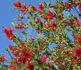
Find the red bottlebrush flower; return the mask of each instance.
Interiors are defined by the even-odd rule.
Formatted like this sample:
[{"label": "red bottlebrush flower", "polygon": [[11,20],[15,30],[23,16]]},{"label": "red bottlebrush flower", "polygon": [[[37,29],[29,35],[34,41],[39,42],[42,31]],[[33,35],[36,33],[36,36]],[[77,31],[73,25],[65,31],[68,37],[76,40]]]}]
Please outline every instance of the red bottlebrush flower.
[{"label": "red bottlebrush flower", "polygon": [[21,6],[21,2],[17,1],[18,2],[13,3],[13,6],[16,8],[20,8]]},{"label": "red bottlebrush flower", "polygon": [[73,57],[78,58],[76,59],[80,59],[81,57],[81,47],[76,47],[72,49],[72,53]]},{"label": "red bottlebrush flower", "polygon": [[32,50],[27,50],[25,56],[25,60],[27,61],[31,61],[32,59]]},{"label": "red bottlebrush flower", "polygon": [[44,17],[46,19],[52,19],[54,15],[53,14],[53,13],[49,11]]},{"label": "red bottlebrush flower", "polygon": [[26,11],[26,9],[28,9],[26,5],[22,5],[20,9],[18,10],[22,11]]},{"label": "red bottlebrush flower", "polygon": [[9,49],[12,50],[13,50],[13,46],[11,45],[9,45]]},{"label": "red bottlebrush flower", "polygon": [[25,14],[28,8],[26,5],[22,5],[19,10],[24,14]]},{"label": "red bottlebrush flower", "polygon": [[14,34],[11,32],[13,32],[12,28],[9,27],[8,29],[4,28],[2,28],[3,31],[6,36],[9,40],[12,40],[14,38]]},{"label": "red bottlebrush flower", "polygon": [[16,57],[16,60],[18,64],[22,65],[27,62],[30,62],[32,59],[32,50],[25,50],[22,52],[20,52],[19,56]]},{"label": "red bottlebrush flower", "polygon": [[47,26],[52,27],[56,26],[55,21],[53,19],[49,25]]},{"label": "red bottlebrush flower", "polygon": [[43,10],[43,6],[42,3],[38,3],[38,10],[41,11]]},{"label": "red bottlebrush flower", "polygon": [[17,70],[17,67],[13,65],[10,65],[9,68],[9,70]]},{"label": "red bottlebrush flower", "polygon": [[24,43],[20,41],[19,42],[19,46],[20,48],[24,48]]},{"label": "red bottlebrush flower", "polygon": [[48,26],[50,29],[55,30],[56,28],[56,22],[53,20],[52,19],[49,25],[48,23]]},{"label": "red bottlebrush flower", "polygon": [[45,64],[46,62],[46,58],[47,60],[46,54],[45,56],[44,54],[40,56],[40,61]]},{"label": "red bottlebrush flower", "polygon": [[65,4],[66,9],[72,8],[71,7],[71,3],[67,2]]},{"label": "red bottlebrush flower", "polygon": [[9,49],[12,54],[16,56],[17,54],[18,56],[18,52],[20,52],[16,49],[18,48],[15,48],[10,45],[9,44]]},{"label": "red bottlebrush flower", "polygon": [[79,27],[81,24],[81,22],[80,21],[76,21],[75,24],[76,27]]},{"label": "red bottlebrush flower", "polygon": [[81,2],[78,6],[79,11],[81,11]]},{"label": "red bottlebrush flower", "polygon": [[0,56],[0,63],[5,61],[5,58],[3,54]]},{"label": "red bottlebrush flower", "polygon": [[79,42],[81,42],[81,35],[77,34],[79,35],[75,35],[74,38],[74,42],[75,44]]},{"label": "red bottlebrush flower", "polygon": [[78,60],[76,59],[72,59],[72,64],[74,65],[78,63]]},{"label": "red bottlebrush flower", "polygon": [[25,69],[26,70],[33,70],[33,68],[34,68],[32,64],[28,64]]},{"label": "red bottlebrush flower", "polygon": [[34,41],[34,37],[32,36],[28,39],[32,41],[33,39]]},{"label": "red bottlebrush flower", "polygon": [[32,59],[32,50],[27,50],[26,52],[26,50],[20,54],[22,55],[20,56],[25,56],[24,61],[26,62],[27,61],[31,61]]},{"label": "red bottlebrush flower", "polygon": [[50,10],[47,15],[48,18],[51,19],[53,18],[53,14]]},{"label": "red bottlebrush flower", "polygon": [[16,30],[17,29],[21,29],[25,28],[26,25],[22,22],[20,23],[22,24],[15,25]]},{"label": "red bottlebrush flower", "polygon": [[18,49],[14,48],[14,51],[13,49],[12,54],[16,56],[16,54],[17,56],[19,52]]},{"label": "red bottlebrush flower", "polygon": [[25,47],[23,42],[19,41],[19,44],[18,42],[20,52],[24,52],[25,51]]},{"label": "red bottlebrush flower", "polygon": [[19,55],[21,56],[16,56],[16,60],[17,64],[22,65],[27,62],[23,59],[26,57]]}]

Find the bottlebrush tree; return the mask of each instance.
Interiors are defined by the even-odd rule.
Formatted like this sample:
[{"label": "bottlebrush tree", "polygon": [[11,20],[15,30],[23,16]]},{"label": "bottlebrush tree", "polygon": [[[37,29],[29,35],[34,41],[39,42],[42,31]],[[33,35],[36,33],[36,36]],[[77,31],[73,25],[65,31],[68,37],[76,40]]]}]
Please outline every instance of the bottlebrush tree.
[{"label": "bottlebrush tree", "polygon": [[[31,4],[30,5],[26,5],[18,1],[14,3],[13,4],[14,8],[15,8],[23,14],[21,15],[20,15],[16,18],[16,22],[14,22],[11,24],[15,27],[14,28],[20,31],[24,37],[25,38],[21,39],[14,33],[12,28],[10,27],[7,28],[3,27],[2,29],[4,33],[9,40],[13,41],[14,44],[13,45],[9,45],[7,49],[6,47],[6,51],[10,54],[11,57],[9,61],[3,54],[0,57],[0,64],[3,64],[5,61],[9,63],[9,64],[5,69],[5,66],[2,66],[1,69],[4,70],[81,70],[81,23],[79,19],[81,14],[81,1],[79,0],[68,0],[65,2],[62,0],[58,0],[52,1],[50,0],[50,2],[39,2],[38,4],[38,8],[34,8],[36,7]],[[31,35],[28,39],[28,32],[25,30],[29,28],[32,27],[36,32],[36,38],[32,36]],[[50,50],[49,47],[49,44],[56,44],[51,46],[55,47]],[[66,34],[69,32],[72,34],[73,39]],[[74,14],[75,10],[79,16],[78,17]],[[25,24],[24,19],[28,21]],[[63,14],[67,12],[69,12],[69,14]],[[71,10],[74,10],[74,12],[71,12]],[[67,15],[66,17],[64,16]]]}]

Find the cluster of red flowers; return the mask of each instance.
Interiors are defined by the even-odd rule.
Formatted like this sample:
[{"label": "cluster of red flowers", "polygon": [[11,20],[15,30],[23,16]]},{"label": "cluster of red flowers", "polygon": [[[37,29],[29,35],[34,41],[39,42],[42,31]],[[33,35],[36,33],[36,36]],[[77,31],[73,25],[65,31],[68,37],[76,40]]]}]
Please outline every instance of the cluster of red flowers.
[{"label": "cluster of red flowers", "polygon": [[80,21],[76,21],[75,24],[76,27],[80,27],[81,26],[81,22]]},{"label": "cluster of red flowers", "polygon": [[[11,55],[9,70],[16,70],[20,69],[17,67],[26,66],[22,69],[27,70],[34,70],[34,62],[35,60],[37,64],[36,65],[40,62],[37,61],[41,61],[41,66],[39,65],[37,66],[41,67],[43,63],[45,66],[46,64],[46,68],[48,65],[51,69],[48,70],[51,70],[53,67],[51,66],[55,66],[53,64],[59,65],[58,66],[58,68],[62,67],[63,65],[66,66],[66,62],[68,62],[69,64],[68,58],[72,59],[70,64],[72,63],[73,65],[78,64],[78,63],[81,58],[81,45],[80,47],[81,40],[81,36],[78,32],[77,34],[77,29],[81,26],[81,22],[77,19],[76,18],[76,17],[72,15],[72,17],[73,19],[68,20],[64,17],[62,13],[59,14],[59,12],[63,12],[61,11],[65,9],[70,9],[71,7],[75,7],[74,3],[75,4],[79,6],[78,7],[79,11],[81,11],[81,3],[75,3],[75,0],[74,1],[73,3],[72,1],[72,5],[70,1],[68,1],[62,5],[54,6],[53,6],[51,11],[48,6],[46,10],[44,9],[44,5],[42,3],[38,3],[38,9],[37,9],[31,4],[28,6],[27,6],[23,4],[22,5],[20,1],[18,1],[14,3],[13,4],[14,7],[18,10],[22,12],[23,16],[27,13],[29,14],[27,15],[31,15],[28,18],[28,23],[30,23],[29,26],[31,25],[37,30],[40,31],[38,36],[39,36],[43,33],[41,32],[48,34],[49,38],[46,37],[45,40],[41,38],[35,39],[32,35],[28,40],[27,42],[26,40],[24,41],[20,40],[19,38],[15,36],[11,27],[8,27],[7,29],[3,27],[2,29],[4,33],[9,40],[14,40],[12,41],[16,43],[16,45],[12,46],[13,45],[9,45],[9,49],[7,50]],[[73,48],[69,48],[71,46],[69,45],[68,44],[69,39],[67,37],[67,42],[66,39],[65,28],[67,29],[68,25],[69,26],[71,27],[68,27],[72,29],[74,25],[75,30],[74,28],[75,31],[76,28],[75,34],[73,34],[74,38],[74,42],[72,42],[72,46],[71,47]],[[50,52],[47,47],[47,44],[51,42],[49,41],[57,43],[61,43],[63,45],[57,45],[61,47],[58,50],[58,47],[51,51],[51,52],[55,52],[50,54]],[[25,27],[29,24],[26,25],[23,21],[22,23],[22,19],[23,18],[19,17],[16,19],[19,21],[21,21],[20,24],[16,24],[15,27],[17,29],[22,29],[27,28]],[[5,58],[3,54],[1,57],[0,55],[0,63],[5,61]],[[39,24],[32,24],[33,22],[33,21],[37,23]],[[30,18],[34,16],[35,15],[35,18],[31,19]],[[59,8],[61,10],[58,10],[58,6]],[[65,58],[61,60],[60,58]],[[38,53],[42,53],[42,54],[41,55]],[[56,39],[55,37],[56,35],[57,37]],[[55,39],[53,39],[54,36]],[[36,14],[32,14],[33,13],[34,13]],[[72,20],[74,19],[75,21]],[[64,36],[65,38],[62,37]],[[69,47],[65,47],[68,46],[69,46]],[[54,9],[54,13],[53,11]],[[43,53],[41,52],[45,52]],[[48,32],[45,32],[46,31]],[[53,32],[50,32],[51,31]],[[35,55],[37,56],[34,56]],[[63,56],[60,56],[61,55]],[[33,58],[34,57],[36,58]],[[54,58],[56,59],[53,59]]]},{"label": "cluster of red flowers", "polygon": [[72,57],[73,55],[72,64],[74,65],[78,63],[81,58],[81,46],[79,46],[72,49]]},{"label": "cluster of red flowers", "polygon": [[78,7],[79,11],[81,11],[81,2]]},{"label": "cluster of red flowers", "polygon": [[75,35],[74,38],[74,43],[76,44],[79,43],[77,44],[81,43],[81,35],[79,34],[77,35]]},{"label": "cluster of red flowers", "polygon": [[80,59],[81,57],[81,46],[73,48],[72,53],[73,53],[73,57],[78,58],[76,59]]},{"label": "cluster of red flowers", "polygon": [[10,65],[9,68],[9,70],[17,70],[17,67],[13,65]]},{"label": "cluster of red flowers", "polygon": [[[19,2],[16,2],[13,4],[15,8],[16,8],[22,12],[24,14],[28,11],[32,10],[30,11],[36,11],[36,9],[31,3],[29,6],[23,5],[21,5],[21,2],[17,1]],[[53,14],[51,11],[49,11],[46,13],[47,14],[42,17],[45,19],[52,19],[54,15]],[[38,3],[38,12],[41,13],[42,12],[44,7],[43,7],[42,3]]]},{"label": "cluster of red flowers", "polygon": [[28,9],[28,7],[24,5],[21,5],[21,2],[17,1],[19,2],[16,2],[13,4],[15,8],[16,8],[22,12],[24,14],[25,14],[27,9]]},{"label": "cluster of red flowers", "polygon": [[29,6],[23,5],[25,4],[22,5],[20,1],[13,3],[14,7],[21,11],[24,15],[29,9],[30,8],[34,11],[37,9],[32,5],[30,4]]},{"label": "cluster of red flowers", "polygon": [[54,20],[50,20],[52,21],[48,24],[43,24],[44,28],[49,29],[55,30],[56,28],[56,22]]},{"label": "cluster of red flowers", "polygon": [[65,6],[67,9],[71,8],[71,3],[67,2],[66,1]]},{"label": "cluster of red flowers", "polygon": [[52,19],[54,16],[52,12],[48,11],[44,17],[44,19]]},{"label": "cluster of red flowers", "polygon": [[15,26],[16,29],[21,29],[25,28],[26,25],[22,22],[20,24],[16,25]]},{"label": "cluster of red flowers", "polygon": [[[31,64],[30,63],[31,63],[31,60],[32,60],[32,50],[30,49],[28,50],[25,49],[24,44],[22,42],[19,43],[19,48],[15,48],[14,47],[10,45],[9,47],[10,53],[12,53],[15,56],[13,59],[15,59],[15,61],[18,65],[20,65],[20,66],[26,63],[27,63],[26,69],[25,70],[27,70],[27,68],[30,70],[31,70]],[[14,68],[13,65],[10,66],[10,68]],[[10,69],[10,70],[14,70],[14,69]],[[12,59],[12,58],[11,58]],[[30,64],[30,65],[29,64]],[[32,66],[33,67],[33,66]],[[30,68],[30,69],[29,68]]]},{"label": "cluster of red flowers", "polygon": [[42,12],[43,8],[44,8],[42,3],[38,3],[38,11],[41,12]]},{"label": "cluster of red flowers", "polygon": [[12,40],[14,37],[13,31],[11,27],[7,28],[9,29],[4,28],[2,29],[4,33],[8,39]]},{"label": "cluster of red flowers", "polygon": [[46,58],[47,60],[46,54],[45,56],[44,54],[40,56],[40,61],[45,64],[46,62]]},{"label": "cluster of red flowers", "polygon": [[5,61],[5,59],[4,55],[1,55],[0,58],[0,63]]}]

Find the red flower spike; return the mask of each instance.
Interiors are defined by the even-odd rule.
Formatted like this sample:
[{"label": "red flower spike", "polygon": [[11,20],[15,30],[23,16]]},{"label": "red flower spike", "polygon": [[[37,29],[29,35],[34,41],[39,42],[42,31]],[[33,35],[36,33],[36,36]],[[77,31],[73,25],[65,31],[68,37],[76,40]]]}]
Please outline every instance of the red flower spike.
[{"label": "red flower spike", "polygon": [[12,40],[14,37],[14,33],[13,35],[12,31],[13,33],[12,28],[9,27],[8,29],[4,28],[2,28],[3,31],[6,36],[9,40]]},{"label": "red flower spike", "polygon": [[44,19],[52,19],[54,15],[53,14],[53,13],[49,11],[44,17]]},{"label": "red flower spike", "polygon": [[42,3],[38,3],[38,10],[41,11],[43,10],[43,6]]},{"label": "red flower spike", "polygon": [[33,56],[32,51],[33,50],[28,50],[27,52],[26,50],[26,55],[25,60],[27,61],[31,61],[32,59],[32,54]]},{"label": "red flower spike", "polygon": [[14,50],[12,52],[13,55],[17,56],[19,52],[18,49],[14,48]]},{"label": "red flower spike", "polygon": [[80,21],[76,21],[75,26],[78,27],[81,25],[81,22]]},{"label": "red flower spike", "polygon": [[15,26],[16,29],[21,29],[25,28],[26,25],[22,22],[21,23],[21,24]]},{"label": "red flower spike", "polygon": [[75,35],[74,38],[74,42],[76,45],[79,41],[81,44],[81,35],[77,34],[79,35]]},{"label": "red flower spike", "polygon": [[25,47],[23,42],[20,41],[18,44],[19,44],[19,48],[20,52],[24,52],[25,51]]},{"label": "red flower spike", "polygon": [[46,58],[47,60],[46,54],[45,56],[44,54],[40,56],[40,60],[44,65],[46,62]]},{"label": "red flower spike", "polygon": [[22,5],[19,10],[24,14],[26,14],[26,12],[28,9],[29,8],[25,5]]},{"label": "red flower spike", "polygon": [[71,7],[71,3],[67,2],[65,4],[66,9],[70,9]]},{"label": "red flower spike", "polygon": [[9,70],[17,70],[17,67],[13,65],[10,65],[9,68]]},{"label": "red flower spike", "polygon": [[20,48],[24,47],[24,43],[21,41],[19,41],[19,46]]},{"label": "red flower spike", "polygon": [[0,63],[5,61],[5,58],[3,54],[0,56]]},{"label": "red flower spike", "polygon": [[9,45],[9,49],[12,50],[13,50],[13,46],[11,45]]},{"label": "red flower spike", "polygon": [[27,62],[25,61],[24,60],[23,56],[19,55],[21,56],[17,56],[16,58],[17,64],[22,65]]},{"label": "red flower spike", "polygon": [[74,65],[78,63],[78,60],[76,59],[72,59],[72,64]]},{"label": "red flower spike", "polygon": [[27,7],[26,5],[22,5],[20,9],[18,10],[22,11],[26,11]]},{"label": "red flower spike", "polygon": [[52,27],[56,26],[55,21],[53,19],[49,25],[47,26]]},{"label": "red flower spike", "polygon": [[76,47],[72,49],[72,53],[74,58],[80,59],[81,57],[81,47]]},{"label": "red flower spike", "polygon": [[25,69],[26,70],[33,70],[33,68],[34,68],[32,64],[28,64]]},{"label": "red flower spike", "polygon": [[30,62],[32,59],[32,50],[25,50],[22,52],[20,52],[19,56],[16,57],[16,60],[19,65],[22,65],[26,63],[26,62]]},{"label": "red flower spike", "polygon": [[18,1],[18,2],[13,3],[13,5],[14,7],[19,9],[21,6],[21,2]]},{"label": "red flower spike", "polygon": [[12,54],[16,56],[16,54],[17,56],[19,52],[18,49],[13,47],[14,46],[9,45],[9,49]]},{"label": "red flower spike", "polygon": [[81,11],[81,2],[78,6],[79,11]]}]

